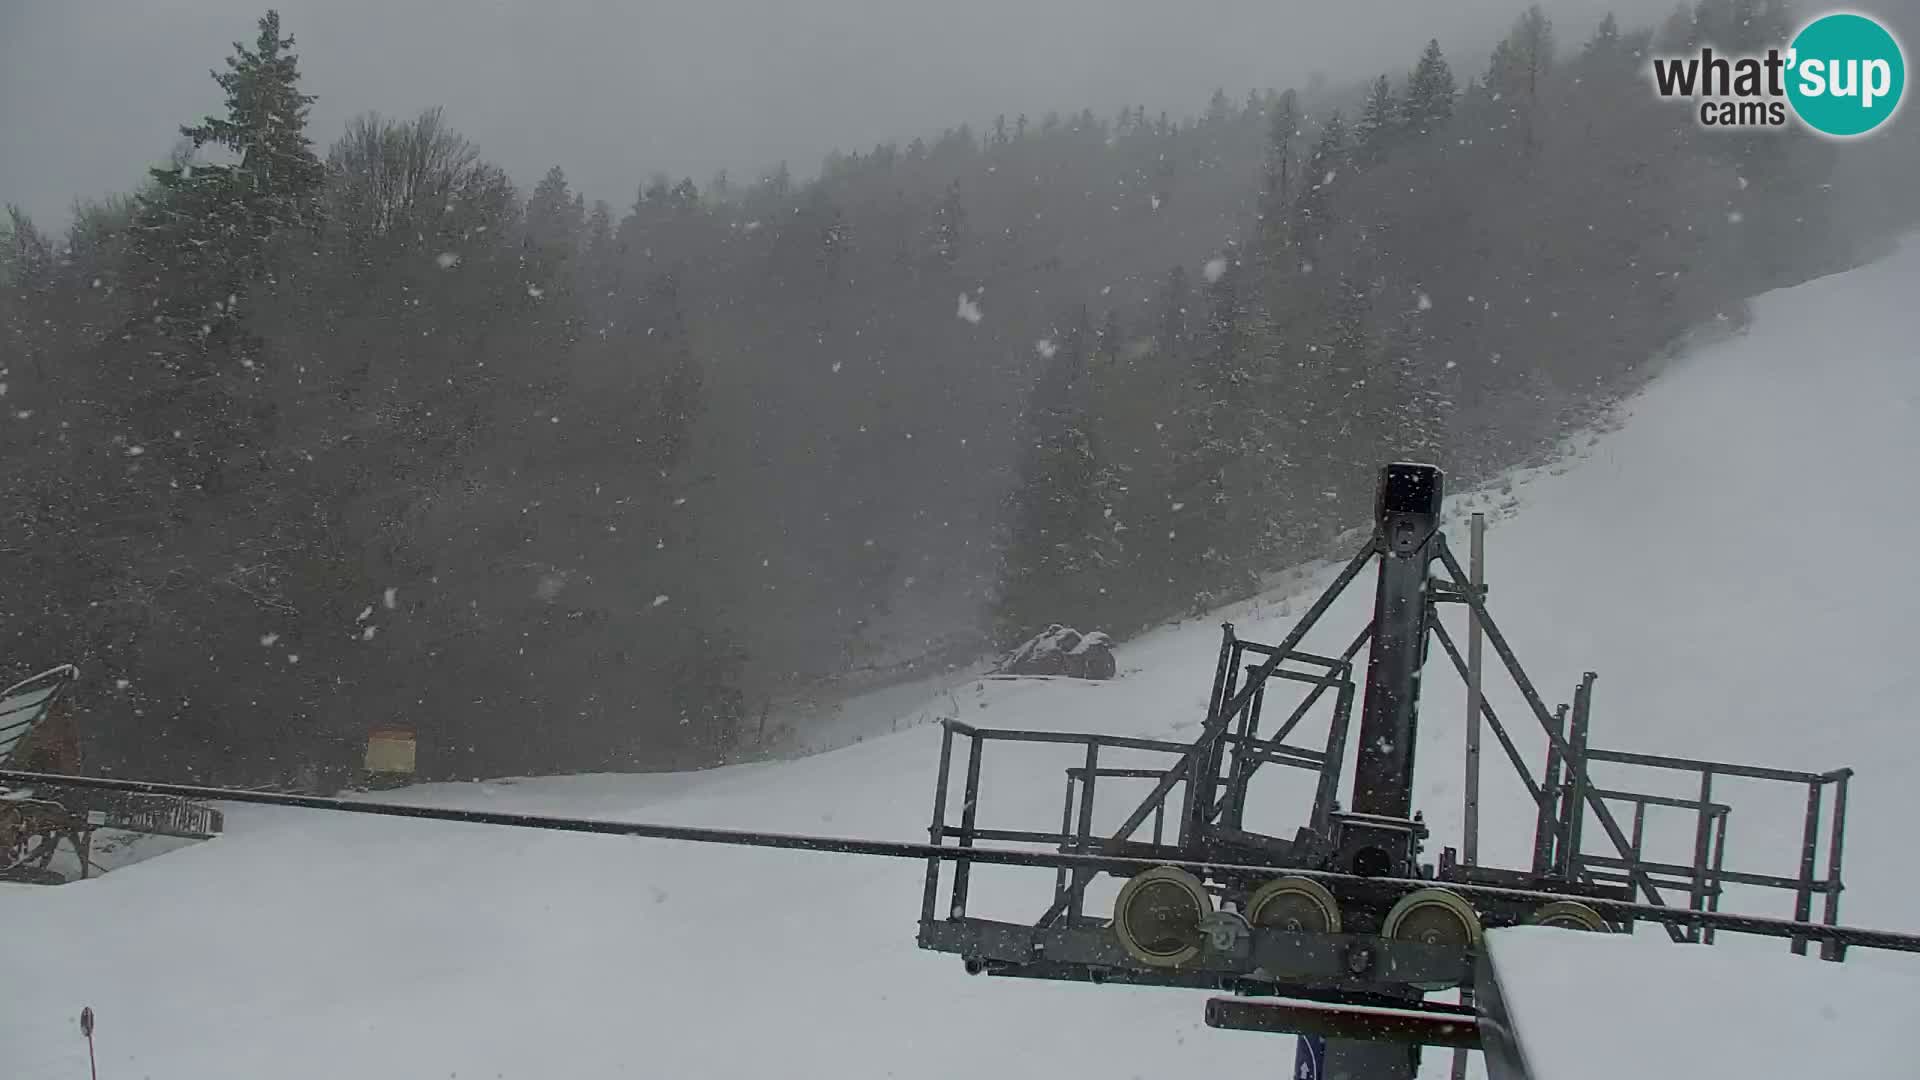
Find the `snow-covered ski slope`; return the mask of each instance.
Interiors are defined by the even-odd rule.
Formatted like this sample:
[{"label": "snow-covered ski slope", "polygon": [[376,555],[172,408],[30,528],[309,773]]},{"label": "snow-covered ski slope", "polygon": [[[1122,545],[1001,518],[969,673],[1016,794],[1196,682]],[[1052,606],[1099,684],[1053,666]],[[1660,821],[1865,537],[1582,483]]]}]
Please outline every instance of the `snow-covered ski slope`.
[{"label": "snow-covered ski slope", "polygon": [[[186,1080],[618,1077],[1161,1077],[1207,1070],[1275,1076],[1292,1060],[1290,1039],[1204,1029],[1201,993],[968,978],[957,960],[914,948],[921,864],[235,807],[225,837],[90,881],[54,889],[0,887],[0,1076],[23,1080],[87,1075],[77,1012],[94,1007],[102,1077]],[[1758,299],[1751,332],[1686,358],[1630,404],[1621,429],[1575,442],[1565,463],[1515,478],[1512,489],[1456,498],[1453,512],[1487,509],[1493,612],[1549,700],[1567,699],[1582,670],[1596,669],[1595,745],[1814,768],[1854,765],[1845,922],[1920,930],[1910,822],[1920,811],[1920,670],[1912,632],[1920,585],[1910,560],[1920,536],[1920,360],[1909,326],[1920,283],[1920,242],[1876,264]],[[670,777],[590,777],[418,788],[403,797],[453,805],[914,840],[925,839],[938,728],[922,726],[797,761]],[[1120,648],[1121,678],[1108,683],[985,681],[929,706],[980,725],[1187,735],[1202,718],[1219,633],[1213,620],[1166,629]],[[1068,748],[989,746],[981,826],[1042,828],[1057,822]],[[1457,828],[1462,697],[1436,650],[1423,711],[1420,798],[1439,840]],[[1735,809],[1730,866],[1791,873],[1804,796],[1725,785]],[[1482,858],[1524,864],[1532,811],[1488,740]],[[976,873],[972,913],[1031,919],[1045,906],[1051,874],[991,867]],[[1276,641],[1331,571],[1321,568],[1291,597],[1274,595],[1220,614],[1256,640]],[[1363,625],[1372,590],[1363,584],[1338,605],[1308,646],[1334,653]],[[1538,761],[1542,742],[1509,686],[1491,680],[1490,698]],[[1684,862],[1689,831],[1683,821],[1654,831]],[[1731,904],[1785,915],[1787,899],[1764,895]],[[1860,953],[1851,963],[1901,968],[1906,958]],[[1131,807],[1114,800],[1099,815],[1110,822]]]}]

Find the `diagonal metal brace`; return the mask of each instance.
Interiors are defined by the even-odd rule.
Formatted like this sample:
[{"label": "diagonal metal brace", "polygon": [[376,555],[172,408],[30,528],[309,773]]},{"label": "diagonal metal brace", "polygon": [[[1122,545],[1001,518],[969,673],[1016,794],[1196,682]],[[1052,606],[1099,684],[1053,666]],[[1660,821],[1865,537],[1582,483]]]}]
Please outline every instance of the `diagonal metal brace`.
[{"label": "diagonal metal brace", "polygon": [[[1493,621],[1482,597],[1472,587],[1468,576],[1450,550],[1443,533],[1436,535],[1435,548],[1487,638],[1507,669],[1561,760],[1572,763],[1575,759],[1566,740],[1556,730],[1548,708],[1521,667],[1514,652]],[[1593,808],[1600,823],[1625,862],[1634,863],[1630,842],[1605,802],[1594,794],[1595,786],[1586,780],[1584,761],[1569,767],[1577,770],[1586,803]],[[1630,866],[1627,873],[1655,906],[1666,906],[1649,874],[1636,866]],[[1667,933],[1677,943],[1684,939],[1684,933],[1670,924],[1666,924]]]},{"label": "diagonal metal brace", "polygon": [[[1380,549],[1383,537],[1376,531],[1277,646],[1270,657],[1249,673],[1245,685],[1209,717],[1199,737],[1164,774],[1145,798],[1110,837],[1111,841],[1124,841],[1152,815],[1154,807],[1165,799],[1176,783],[1188,777],[1237,714],[1244,708],[1261,686]],[[1066,909],[1072,896],[1081,894],[1092,876],[1090,872],[1075,870],[1073,885],[1046,910],[1036,925],[1051,926]]]}]

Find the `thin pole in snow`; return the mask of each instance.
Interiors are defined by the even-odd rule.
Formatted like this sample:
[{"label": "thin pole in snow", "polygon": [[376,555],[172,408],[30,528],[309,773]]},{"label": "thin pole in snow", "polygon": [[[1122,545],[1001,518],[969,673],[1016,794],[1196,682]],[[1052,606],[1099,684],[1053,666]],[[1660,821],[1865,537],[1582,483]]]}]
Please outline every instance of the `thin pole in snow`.
[{"label": "thin pole in snow", "polygon": [[93,1080],[98,1080],[97,1066],[95,1059],[93,1036],[95,1021],[93,1010],[89,1007],[84,1007],[80,1016],[80,1027],[88,1043],[90,1074]]},{"label": "thin pole in snow", "polygon": [[[1476,611],[1470,608],[1467,647],[1467,711],[1462,859],[1465,866],[1477,866],[1482,695],[1482,627]],[[1470,539],[1470,585],[1477,592],[1485,586],[1484,550],[1485,514],[1476,512],[1471,516]]]}]

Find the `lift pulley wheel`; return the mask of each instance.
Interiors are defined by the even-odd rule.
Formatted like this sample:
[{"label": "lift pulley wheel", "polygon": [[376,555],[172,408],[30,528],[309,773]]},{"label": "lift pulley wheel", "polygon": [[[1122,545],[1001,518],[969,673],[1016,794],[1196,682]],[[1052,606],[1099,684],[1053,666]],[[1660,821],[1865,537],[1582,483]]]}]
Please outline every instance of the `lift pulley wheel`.
[{"label": "lift pulley wheel", "polygon": [[1592,906],[1576,901],[1556,901],[1542,906],[1530,916],[1529,923],[1535,925],[1604,933],[1611,932],[1611,926]]},{"label": "lift pulley wheel", "polygon": [[[1383,922],[1382,937],[1434,946],[1449,946],[1468,949],[1478,947],[1482,938],[1482,924],[1476,911],[1460,896],[1446,889],[1428,888],[1409,893],[1393,905]],[[1413,983],[1416,988],[1427,991],[1438,991],[1451,987],[1454,982],[1440,983]]]},{"label": "lift pulley wheel", "polygon": [[1300,877],[1284,877],[1264,883],[1252,893],[1245,907],[1246,919],[1251,926],[1297,933],[1340,933],[1341,925],[1339,906],[1333,894],[1317,881]]},{"label": "lift pulley wheel", "polygon": [[1132,878],[1121,889],[1115,903],[1113,928],[1121,944],[1132,957],[1149,967],[1173,967],[1186,963],[1199,954],[1204,940],[1203,920],[1214,911],[1212,899],[1199,879],[1179,868],[1154,867]]}]

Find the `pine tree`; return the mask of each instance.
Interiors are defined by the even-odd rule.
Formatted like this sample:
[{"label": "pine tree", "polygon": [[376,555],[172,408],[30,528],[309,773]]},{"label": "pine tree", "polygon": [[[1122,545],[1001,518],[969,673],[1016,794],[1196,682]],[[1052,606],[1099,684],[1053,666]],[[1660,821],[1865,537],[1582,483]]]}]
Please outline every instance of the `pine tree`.
[{"label": "pine tree", "polygon": [[580,198],[570,190],[564,171],[557,165],[550,169],[536,186],[527,204],[525,219],[528,236],[533,244],[558,257],[569,256],[580,242],[585,224],[585,210]]},{"label": "pine tree", "polygon": [[1003,644],[1011,645],[1054,622],[1092,626],[1105,608],[1103,581],[1118,562],[1118,549],[1108,514],[1112,483],[1096,438],[1086,362],[1094,340],[1084,308],[1044,361],[1029,402],[1017,485],[1010,497],[1007,533],[1001,555],[1001,582],[995,605],[996,635]]},{"label": "pine tree", "polygon": [[1522,145],[1529,153],[1535,148],[1542,126],[1538,117],[1541,91],[1555,61],[1555,46],[1551,22],[1537,4],[1528,8],[1516,21],[1508,36],[1497,44],[1493,53],[1486,81],[1486,88],[1495,95],[1514,119]]},{"label": "pine tree", "polygon": [[1299,120],[1296,93],[1291,88],[1282,94],[1271,111],[1263,169],[1262,186],[1259,203],[1262,254],[1271,258],[1283,246],[1294,187],[1292,172],[1292,144],[1298,133]]},{"label": "pine tree", "polygon": [[679,276],[670,272],[657,276],[649,290],[645,306],[651,333],[647,335],[662,359],[662,379],[655,416],[648,427],[652,435],[647,464],[663,478],[671,476],[687,459],[694,423],[703,406],[704,378],[698,357],[693,347],[684,309]]},{"label": "pine tree", "polygon": [[1263,407],[1263,392],[1251,362],[1254,346],[1244,296],[1246,269],[1238,251],[1230,246],[1210,267],[1204,290],[1207,310],[1206,345],[1192,356],[1182,404],[1170,495],[1166,563],[1180,592],[1178,601],[1199,611],[1241,594],[1252,582],[1253,559],[1263,546],[1262,512],[1270,498],[1269,423]]},{"label": "pine tree", "polygon": [[1231,118],[1231,104],[1223,89],[1216,88],[1211,97],[1204,118],[1204,123],[1213,126],[1221,125]]},{"label": "pine tree", "polygon": [[1583,54],[1589,58],[1596,57],[1611,58],[1620,47],[1620,36],[1617,20],[1612,12],[1608,12],[1603,18],[1594,35],[1583,48]]},{"label": "pine tree", "polygon": [[266,246],[280,231],[312,227],[318,223],[318,195],[324,171],[304,133],[312,96],[298,92],[299,72],[291,36],[281,37],[278,13],[270,11],[259,22],[260,32],[252,49],[237,41],[225,71],[212,74],[226,97],[227,113],[180,129],[194,152],[213,144],[237,159],[224,165],[182,161],[151,170],[153,190],[141,200],[138,251],[165,289],[179,302],[164,305],[160,320],[171,329],[227,315],[225,297],[244,293],[249,282],[260,275]]},{"label": "pine tree", "polygon": [[1376,164],[1383,159],[1397,128],[1397,105],[1388,77],[1382,73],[1373,83],[1355,131],[1357,156],[1365,164]]},{"label": "pine tree", "polygon": [[1402,120],[1410,131],[1419,136],[1429,135],[1441,129],[1451,117],[1456,88],[1453,76],[1436,40],[1430,40],[1407,81],[1405,100],[1401,109]]},{"label": "pine tree", "polygon": [[[247,401],[253,368],[262,357],[263,343],[242,324],[241,311],[250,310],[256,287],[270,282],[269,260],[277,239],[318,225],[322,167],[304,133],[312,96],[301,93],[293,37],[282,37],[278,14],[270,11],[259,20],[259,34],[252,49],[237,41],[225,71],[212,74],[226,97],[226,113],[180,129],[191,149],[166,166],[151,170],[152,184],[139,200],[134,231],[134,285],[150,312],[133,330],[158,333],[159,341],[142,350],[160,363],[141,365],[118,390],[127,397],[118,404],[137,433],[191,432],[193,437],[168,439],[163,462],[185,472],[185,482],[202,491],[221,491],[242,448],[254,440],[263,418]],[[194,162],[191,154],[210,145],[226,150],[233,161],[217,164]]]},{"label": "pine tree", "polygon": [[1332,192],[1351,156],[1352,150],[1348,140],[1347,127],[1336,110],[1327,119],[1306,164],[1302,191],[1295,201],[1296,223],[1292,231],[1295,245],[1308,261],[1313,261],[1333,221]]}]

